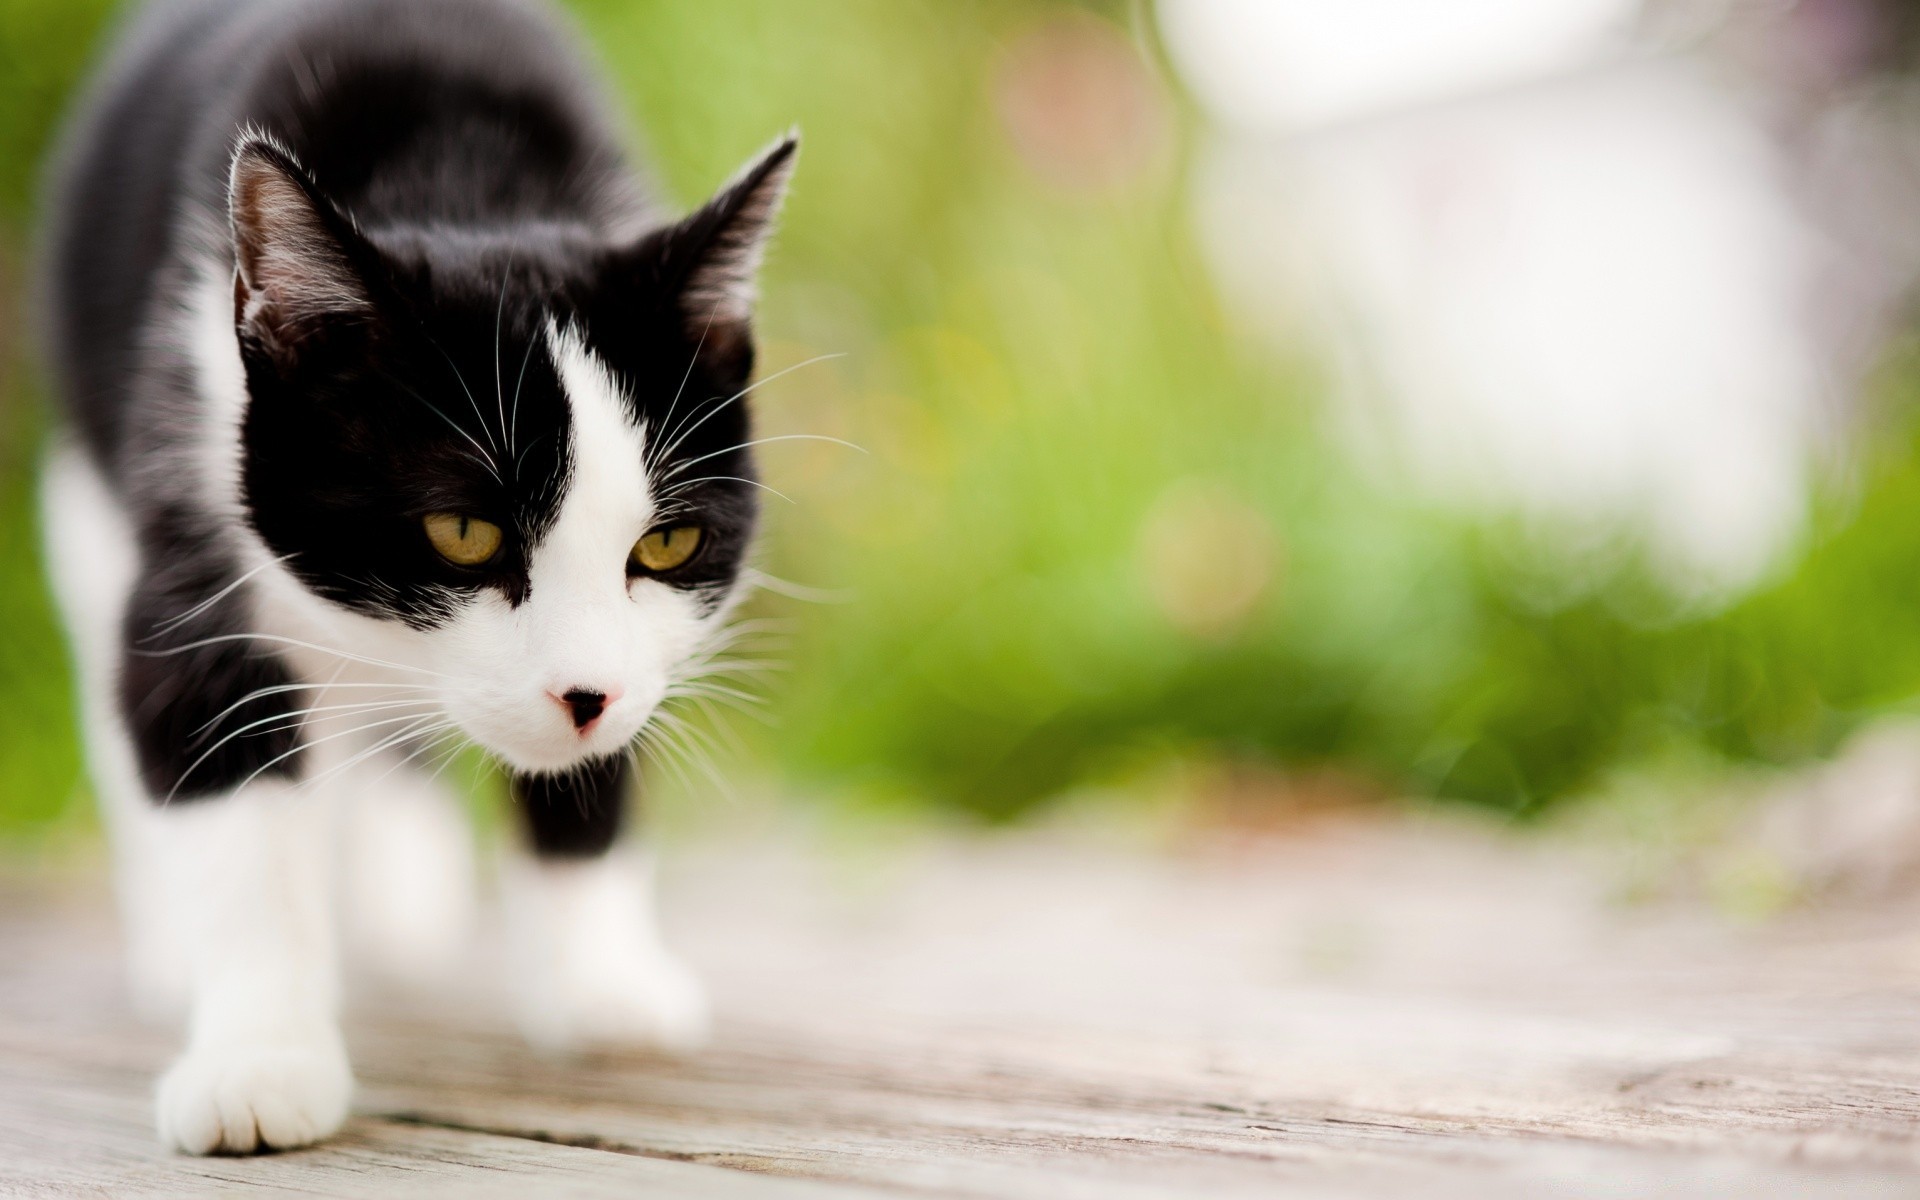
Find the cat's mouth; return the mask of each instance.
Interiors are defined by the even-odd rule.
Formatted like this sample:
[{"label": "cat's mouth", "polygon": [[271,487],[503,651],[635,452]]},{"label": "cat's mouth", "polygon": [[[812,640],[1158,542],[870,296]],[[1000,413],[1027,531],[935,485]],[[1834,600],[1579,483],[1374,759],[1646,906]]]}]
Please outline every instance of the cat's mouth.
[{"label": "cat's mouth", "polygon": [[468,737],[517,771],[536,774],[558,773],[626,750],[641,733],[658,704],[653,699],[617,689],[568,688],[545,691],[534,704],[512,706],[478,703],[465,713],[457,703],[451,715]]}]

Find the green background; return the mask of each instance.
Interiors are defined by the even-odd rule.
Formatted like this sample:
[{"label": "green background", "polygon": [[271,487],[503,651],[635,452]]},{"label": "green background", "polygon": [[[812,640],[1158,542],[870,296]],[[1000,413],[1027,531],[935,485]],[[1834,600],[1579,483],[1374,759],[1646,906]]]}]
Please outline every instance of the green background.
[{"label": "green background", "polygon": [[[1441,796],[1526,815],[1592,792],[1623,771],[1797,761],[1826,752],[1863,720],[1906,707],[1919,688],[1920,461],[1909,416],[1917,370],[1897,352],[1873,384],[1873,418],[1844,469],[1825,472],[1810,534],[1789,563],[1749,594],[1709,612],[1663,593],[1631,550],[1575,559],[1537,531],[1466,522],[1379,489],[1330,448],[1316,368],[1234,332],[1192,243],[1184,187],[1199,122],[1161,69],[1149,24],[1129,6],[838,0],[713,4],[698,0],[582,0],[571,7],[604,60],[668,197],[692,204],[781,129],[800,124],[806,146],[764,291],[766,371],[832,353],[758,393],[763,432],[830,434],[866,451],[796,440],[767,448],[767,477],[795,503],[771,503],[765,569],[820,595],[757,598],[751,613],[780,634],[759,647],[785,669],[745,681],[771,719],[696,714],[688,747],[794,794],[1008,817],[1061,795],[1157,786],[1171,764],[1255,765],[1265,778],[1336,778],[1355,793]],[[76,0],[0,0],[0,835],[23,843],[86,820],[63,652],[43,589],[32,509],[33,465],[47,421],[23,287],[35,218],[34,183],[55,124],[109,21],[108,6]],[[1064,182],[1018,143],[1006,82],[1038,32],[1055,28],[1132,58],[1166,129],[1147,160],[1111,182]],[[1182,606],[1240,580],[1255,560],[1253,591],[1216,618],[1194,619]]]}]

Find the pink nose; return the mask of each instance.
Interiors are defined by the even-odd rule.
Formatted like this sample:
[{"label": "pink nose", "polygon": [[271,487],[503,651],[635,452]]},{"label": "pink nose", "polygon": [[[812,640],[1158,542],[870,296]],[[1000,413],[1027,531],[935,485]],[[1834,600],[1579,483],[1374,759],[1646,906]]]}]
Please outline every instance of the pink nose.
[{"label": "pink nose", "polygon": [[611,692],[589,687],[573,687],[557,694],[552,692],[547,693],[566,710],[575,728],[584,734],[622,694],[617,688]]}]

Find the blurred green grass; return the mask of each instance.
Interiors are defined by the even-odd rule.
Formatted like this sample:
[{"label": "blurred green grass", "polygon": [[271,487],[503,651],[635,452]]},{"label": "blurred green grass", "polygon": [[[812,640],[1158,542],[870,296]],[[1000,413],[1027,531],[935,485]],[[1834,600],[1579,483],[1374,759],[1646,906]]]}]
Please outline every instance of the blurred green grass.
[{"label": "blurred green grass", "polygon": [[[1885,370],[1874,449],[1821,496],[1805,554],[1731,608],[1698,612],[1667,598],[1625,550],[1602,573],[1513,528],[1471,525],[1381,491],[1344,464],[1320,425],[1316,375],[1234,335],[1190,243],[1182,196],[1183,106],[1164,96],[1173,137],[1120,183],[1065,185],[1016,144],[1004,115],[1009,48],[1050,23],[1104,21],[1124,45],[1130,6],[863,0],[716,7],[689,0],[579,0],[572,8],[613,74],[669,196],[696,199],[775,133],[798,122],[806,148],[765,291],[766,369],[839,353],[771,384],[758,395],[764,432],[831,434],[867,451],[796,441],[767,448],[769,479],[798,502],[772,505],[765,565],[776,576],[837,594],[830,604],[761,598],[753,610],[792,623],[785,670],[770,683],[774,728],[745,725],[748,757],[792,788],[911,806],[940,805],[1001,819],[1078,786],[1144,778],[1169,759],[1257,760],[1296,770],[1332,766],[1384,789],[1453,797],[1524,815],[1596,786],[1613,771],[1674,756],[1782,764],[1825,752],[1864,718],[1906,707],[1919,689],[1920,444],[1909,416],[1920,371],[1904,357]],[[28,839],[71,817],[80,789],[62,654],[40,582],[29,498],[43,407],[25,358],[19,285],[32,221],[32,182],[54,121],[107,15],[103,5],[62,0],[0,0],[0,422],[0,834]]]}]

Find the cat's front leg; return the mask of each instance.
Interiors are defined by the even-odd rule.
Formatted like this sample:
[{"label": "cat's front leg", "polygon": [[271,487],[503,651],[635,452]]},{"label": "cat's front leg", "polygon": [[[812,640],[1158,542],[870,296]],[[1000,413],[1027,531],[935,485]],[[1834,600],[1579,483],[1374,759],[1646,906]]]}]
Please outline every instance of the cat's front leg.
[{"label": "cat's front leg", "polygon": [[331,819],[320,800],[284,780],[260,780],[231,792],[151,811],[151,843],[177,915],[191,985],[188,1047],[162,1078],[157,1093],[157,1124],[163,1142],[189,1153],[236,1153],[301,1146],[337,1131],[346,1115],[353,1082],[336,1014],[338,991],[329,887]]},{"label": "cat's front leg", "polygon": [[512,788],[525,831],[525,847],[511,856],[503,873],[509,937],[514,954],[512,983],[522,1030],[533,1045],[552,1051],[623,1045],[684,1052],[705,1042],[709,1027],[708,1004],[699,980],[663,943],[655,919],[651,865],[641,848],[620,838],[633,783],[631,763],[624,754],[560,776],[515,778]]},{"label": "cat's front leg", "polygon": [[234,599],[207,606],[233,572],[206,552],[211,539],[168,536],[155,544],[202,546],[200,557],[177,555],[144,569],[131,522],[92,464],[73,451],[54,455],[44,486],[48,558],[76,653],[90,766],[114,845],[120,895],[143,1007],[171,1014],[183,1000],[190,1014],[189,1047],[160,1084],[156,1116],[163,1141],[193,1153],[292,1147],[324,1137],[344,1120],[352,1080],[334,1015],[336,984],[328,889],[331,820],[318,799],[295,786],[297,702],[278,660],[236,637],[248,624]]}]

